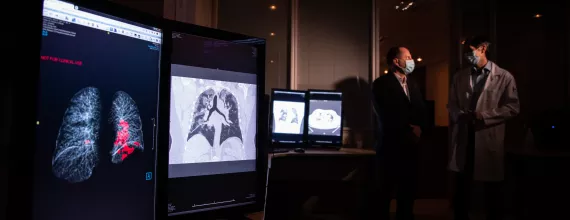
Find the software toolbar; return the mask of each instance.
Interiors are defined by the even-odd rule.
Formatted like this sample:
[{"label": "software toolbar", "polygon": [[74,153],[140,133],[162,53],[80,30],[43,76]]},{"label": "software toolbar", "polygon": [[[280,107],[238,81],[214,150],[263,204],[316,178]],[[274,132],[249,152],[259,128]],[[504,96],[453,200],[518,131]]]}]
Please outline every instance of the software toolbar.
[{"label": "software toolbar", "polygon": [[149,29],[140,27],[123,22],[107,18],[94,14],[79,10],[78,7],[72,4],[55,0],[45,0],[44,5],[43,16],[71,23],[105,31],[109,33],[117,34],[125,36],[139,39],[159,44],[161,44],[162,34],[158,29]]}]

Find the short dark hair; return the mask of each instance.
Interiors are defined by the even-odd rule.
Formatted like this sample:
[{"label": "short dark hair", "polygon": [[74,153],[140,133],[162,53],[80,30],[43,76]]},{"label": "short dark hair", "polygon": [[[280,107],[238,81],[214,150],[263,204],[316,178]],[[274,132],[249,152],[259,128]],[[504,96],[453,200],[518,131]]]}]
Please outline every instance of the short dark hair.
[{"label": "short dark hair", "polygon": [[386,57],[386,61],[388,66],[392,66],[393,64],[393,60],[399,56],[400,55],[402,46],[396,46],[389,49],[387,54]]},{"label": "short dark hair", "polygon": [[489,47],[491,43],[489,39],[487,37],[483,36],[474,36],[470,38],[466,42],[468,46],[479,47],[483,45],[487,46],[487,48]]}]

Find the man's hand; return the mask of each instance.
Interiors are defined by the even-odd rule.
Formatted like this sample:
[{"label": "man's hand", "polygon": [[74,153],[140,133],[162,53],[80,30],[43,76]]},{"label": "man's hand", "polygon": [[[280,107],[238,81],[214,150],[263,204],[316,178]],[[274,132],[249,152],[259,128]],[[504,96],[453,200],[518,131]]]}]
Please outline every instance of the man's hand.
[{"label": "man's hand", "polygon": [[474,115],[475,115],[475,119],[479,120],[483,120],[483,117],[481,113],[479,112],[475,112]]},{"label": "man's hand", "polygon": [[480,112],[466,111],[460,111],[459,114],[459,120],[463,122],[470,123],[470,124],[475,123],[478,121],[482,121],[483,119],[483,117],[481,113]]},{"label": "man's hand", "polygon": [[414,134],[418,139],[419,137],[420,139],[421,135],[422,132],[420,127],[416,125],[410,125]]},{"label": "man's hand", "polygon": [[476,130],[479,130],[484,128],[485,126],[484,118],[480,112],[474,112],[473,114],[474,119],[473,122],[472,122]]},{"label": "man's hand", "polygon": [[459,121],[465,123],[470,123],[472,122],[474,117],[472,112],[470,111],[465,111],[461,110],[459,113]]},{"label": "man's hand", "polygon": [[414,134],[413,138],[413,142],[417,144],[418,143],[420,142],[421,132],[422,134],[421,128],[419,126],[415,125],[410,125],[410,126],[412,129],[413,134]]}]

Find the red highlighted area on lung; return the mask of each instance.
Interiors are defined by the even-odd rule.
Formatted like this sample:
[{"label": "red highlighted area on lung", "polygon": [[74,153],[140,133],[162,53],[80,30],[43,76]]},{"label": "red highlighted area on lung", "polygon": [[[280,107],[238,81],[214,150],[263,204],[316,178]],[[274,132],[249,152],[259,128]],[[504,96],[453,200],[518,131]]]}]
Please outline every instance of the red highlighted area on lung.
[{"label": "red highlighted area on lung", "polygon": [[121,119],[119,123],[119,126],[123,128],[121,130],[117,132],[116,139],[114,143],[114,147],[119,147],[116,153],[116,154],[120,154],[121,158],[121,160],[124,160],[131,154],[135,151],[135,147],[139,147],[141,146],[139,142],[135,141],[131,143],[134,146],[129,146],[128,139],[129,141],[129,123],[126,121]]},{"label": "red highlighted area on lung", "polygon": [[120,163],[124,161],[137,150],[142,151],[144,150],[143,145],[142,124],[136,104],[132,98],[125,92],[120,91],[115,94],[111,110],[111,115],[110,122],[114,125],[116,134],[113,145],[113,148],[111,152],[112,162],[115,163]]},{"label": "red highlighted area on lung", "polygon": [[83,62],[80,60],[74,60],[62,58],[51,56],[47,56],[43,55],[45,56],[40,56],[40,59],[44,61],[50,61],[54,62],[67,64],[81,66],[83,65]]}]

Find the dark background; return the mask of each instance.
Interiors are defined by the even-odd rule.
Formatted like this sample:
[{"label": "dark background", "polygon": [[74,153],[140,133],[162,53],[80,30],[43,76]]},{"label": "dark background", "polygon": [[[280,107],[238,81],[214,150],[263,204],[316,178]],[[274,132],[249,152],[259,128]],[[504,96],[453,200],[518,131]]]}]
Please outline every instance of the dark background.
[{"label": "dark background", "polygon": [[[148,182],[145,178],[146,172],[155,172],[155,158],[152,119],[157,117],[159,64],[160,51],[148,49],[152,43],[78,25],[68,24],[58,28],[76,32],[76,38],[50,32],[42,41],[41,55],[44,55],[83,61],[83,65],[79,66],[46,61],[41,62],[38,120],[40,124],[37,128],[34,181],[35,208],[34,213],[36,219],[76,219],[79,215],[84,219],[154,219],[154,179]],[[89,86],[99,88],[102,103],[98,152],[99,162],[90,178],[80,183],[71,184],[64,180],[56,178],[51,171],[51,164],[58,132],[65,112],[73,95],[80,90]],[[136,151],[120,164],[112,164],[110,154],[116,134],[114,125],[109,123],[110,111],[113,95],[118,91],[123,91],[129,94],[136,103],[142,122],[144,145],[144,152]]]}]

